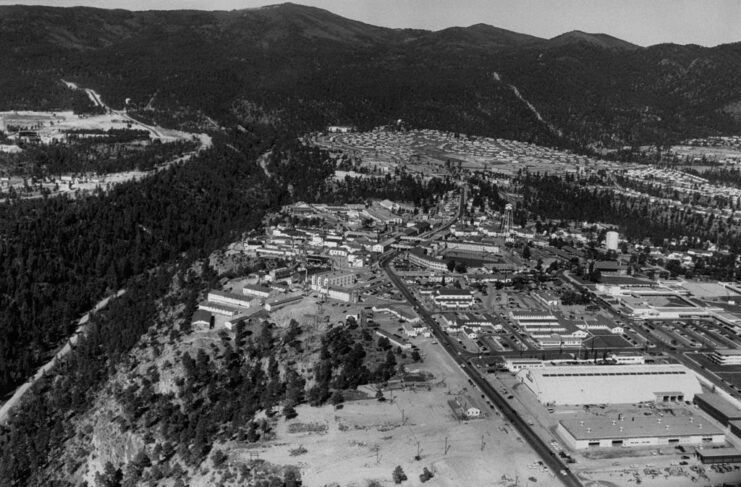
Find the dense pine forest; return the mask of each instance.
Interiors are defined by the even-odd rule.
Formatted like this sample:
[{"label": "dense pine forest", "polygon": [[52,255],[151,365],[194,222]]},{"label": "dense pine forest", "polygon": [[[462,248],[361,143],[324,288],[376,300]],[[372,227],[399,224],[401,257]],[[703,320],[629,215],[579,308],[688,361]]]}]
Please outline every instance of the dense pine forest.
[{"label": "dense pine forest", "polygon": [[105,174],[135,170],[148,171],[165,162],[193,151],[198,147],[198,143],[191,141],[180,141],[165,143],[158,141],[148,143],[149,138],[145,136],[146,143],[140,144],[134,143],[140,139],[132,139],[133,134],[128,135],[118,134],[106,134],[102,137],[90,138],[76,138],[73,133],[68,142],[59,142],[48,145],[28,145],[22,154],[0,154],[0,165],[5,175],[40,179],[45,177],[72,174]]},{"label": "dense pine forest", "polygon": [[[259,224],[265,211],[288,201],[287,183],[294,182],[295,197],[312,200],[315,185],[324,181],[332,169],[320,151],[302,145],[292,136],[243,134],[230,140],[230,147],[218,142],[216,148],[198,156],[188,164],[167,170],[141,182],[122,184],[107,192],[80,199],[58,197],[35,201],[14,200],[0,207],[1,262],[0,291],[0,393],[6,394],[26,378],[75,327],[74,319],[107,294],[124,286],[130,278],[156,266],[186,256],[204,255]],[[257,157],[269,148],[280,148],[285,157],[270,168],[277,177],[270,179],[256,163]]]}]

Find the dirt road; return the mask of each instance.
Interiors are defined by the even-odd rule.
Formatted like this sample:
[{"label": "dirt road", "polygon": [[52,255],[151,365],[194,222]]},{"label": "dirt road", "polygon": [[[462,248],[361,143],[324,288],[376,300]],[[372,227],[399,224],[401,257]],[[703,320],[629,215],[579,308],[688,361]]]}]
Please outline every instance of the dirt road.
[{"label": "dirt road", "polygon": [[51,360],[44,365],[25,383],[18,388],[10,399],[0,407],[0,424],[6,424],[11,409],[19,404],[24,395],[34,383],[44,376],[48,372],[65,356],[70,352],[77,341],[79,336],[87,331],[90,314],[98,311],[102,309],[115,297],[119,297],[125,293],[125,290],[119,290],[118,292],[103,299],[99,302],[90,311],[80,318],[77,329],[67,342],[55,355]]}]

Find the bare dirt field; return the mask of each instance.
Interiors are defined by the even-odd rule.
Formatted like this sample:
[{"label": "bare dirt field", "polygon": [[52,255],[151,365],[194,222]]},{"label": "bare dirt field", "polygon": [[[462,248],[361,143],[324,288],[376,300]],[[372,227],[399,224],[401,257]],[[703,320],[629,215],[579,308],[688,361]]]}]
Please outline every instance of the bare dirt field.
[{"label": "bare dirt field", "polygon": [[[383,391],[386,401],[380,402],[373,398],[346,402],[340,410],[329,406],[315,408],[304,406],[297,408],[298,417],[290,421],[279,420],[276,439],[257,448],[231,447],[233,461],[246,462],[257,457],[272,464],[300,466],[304,486],[336,485],[365,487],[372,480],[384,485],[393,485],[391,473],[399,464],[410,479],[403,485],[422,485],[419,476],[426,466],[435,476],[424,485],[437,486],[452,486],[515,485],[519,479],[520,484],[551,486],[560,484],[553,473],[536,466],[538,458],[506,421],[488,406],[445,352],[430,339],[415,339],[425,360],[415,368],[435,375],[428,390],[426,386],[412,390]],[[458,420],[447,403],[457,397],[470,406],[479,407],[483,413],[480,419]],[[376,391],[369,386],[366,390],[372,398]]]}]

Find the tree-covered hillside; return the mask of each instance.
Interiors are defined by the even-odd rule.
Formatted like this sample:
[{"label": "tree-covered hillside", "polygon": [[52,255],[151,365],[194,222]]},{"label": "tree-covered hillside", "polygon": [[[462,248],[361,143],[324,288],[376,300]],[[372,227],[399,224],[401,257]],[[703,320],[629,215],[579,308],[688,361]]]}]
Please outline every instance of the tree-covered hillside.
[{"label": "tree-covered hillside", "polygon": [[[59,83],[62,77],[96,89],[112,107],[121,108],[129,98],[130,109],[144,116],[174,123],[204,120],[206,116],[228,125],[256,119],[289,121],[311,130],[342,122],[364,128],[403,119],[412,125],[570,146],[597,143],[610,147],[651,142],[665,143],[690,136],[739,132],[741,122],[727,108],[741,99],[737,81],[741,74],[741,44],[704,48],[697,46],[660,45],[642,48],[605,35],[571,32],[548,41],[483,25],[432,32],[381,28],[346,19],[319,9],[286,4],[267,8],[227,12],[178,11],[134,12],[82,8],[0,7],[0,44],[7,47],[0,56],[0,109],[84,107],[84,99]],[[526,101],[546,120],[541,122]],[[239,108],[247,104],[252,108],[247,114]]]}]

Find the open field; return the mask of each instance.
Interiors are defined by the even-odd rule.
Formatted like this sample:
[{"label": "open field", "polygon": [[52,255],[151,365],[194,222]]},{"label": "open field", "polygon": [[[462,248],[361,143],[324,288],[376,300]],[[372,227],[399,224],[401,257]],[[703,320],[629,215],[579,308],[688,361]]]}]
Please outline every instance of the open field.
[{"label": "open field", "polygon": [[86,116],[78,115],[70,111],[50,112],[16,111],[0,112],[0,120],[7,126],[17,126],[32,129],[37,132],[42,141],[61,140],[65,138],[65,132],[72,130],[97,130],[124,129],[145,130],[150,133],[150,139],[159,140],[163,143],[192,138],[195,134],[159,127],[154,127],[135,120],[124,113],[116,112],[111,112],[103,114]]},{"label": "open field", "polygon": [[[301,467],[304,486],[318,486],[336,483],[343,486],[366,486],[368,481],[376,480],[382,485],[391,485],[391,471],[400,464],[410,479],[404,485],[421,485],[419,475],[425,466],[436,475],[424,485],[443,486],[515,485],[515,481],[532,478],[531,485],[559,485],[552,472],[543,471],[542,467],[535,468],[538,458],[506,421],[481,398],[481,394],[470,385],[462,372],[433,339],[415,339],[425,360],[414,369],[434,375],[429,390],[424,386],[415,389],[385,391],[386,402],[369,399],[349,401],[336,410],[330,406],[315,408],[304,406],[297,409],[299,417],[287,422],[281,419],[277,426],[277,439],[256,448],[232,447],[232,458],[237,461],[248,461],[255,456],[273,464],[291,464]],[[457,397],[468,406],[480,407],[482,418],[458,421],[447,402]],[[364,388],[372,397],[375,393],[373,387]],[[420,460],[414,460],[419,451]]]}]

